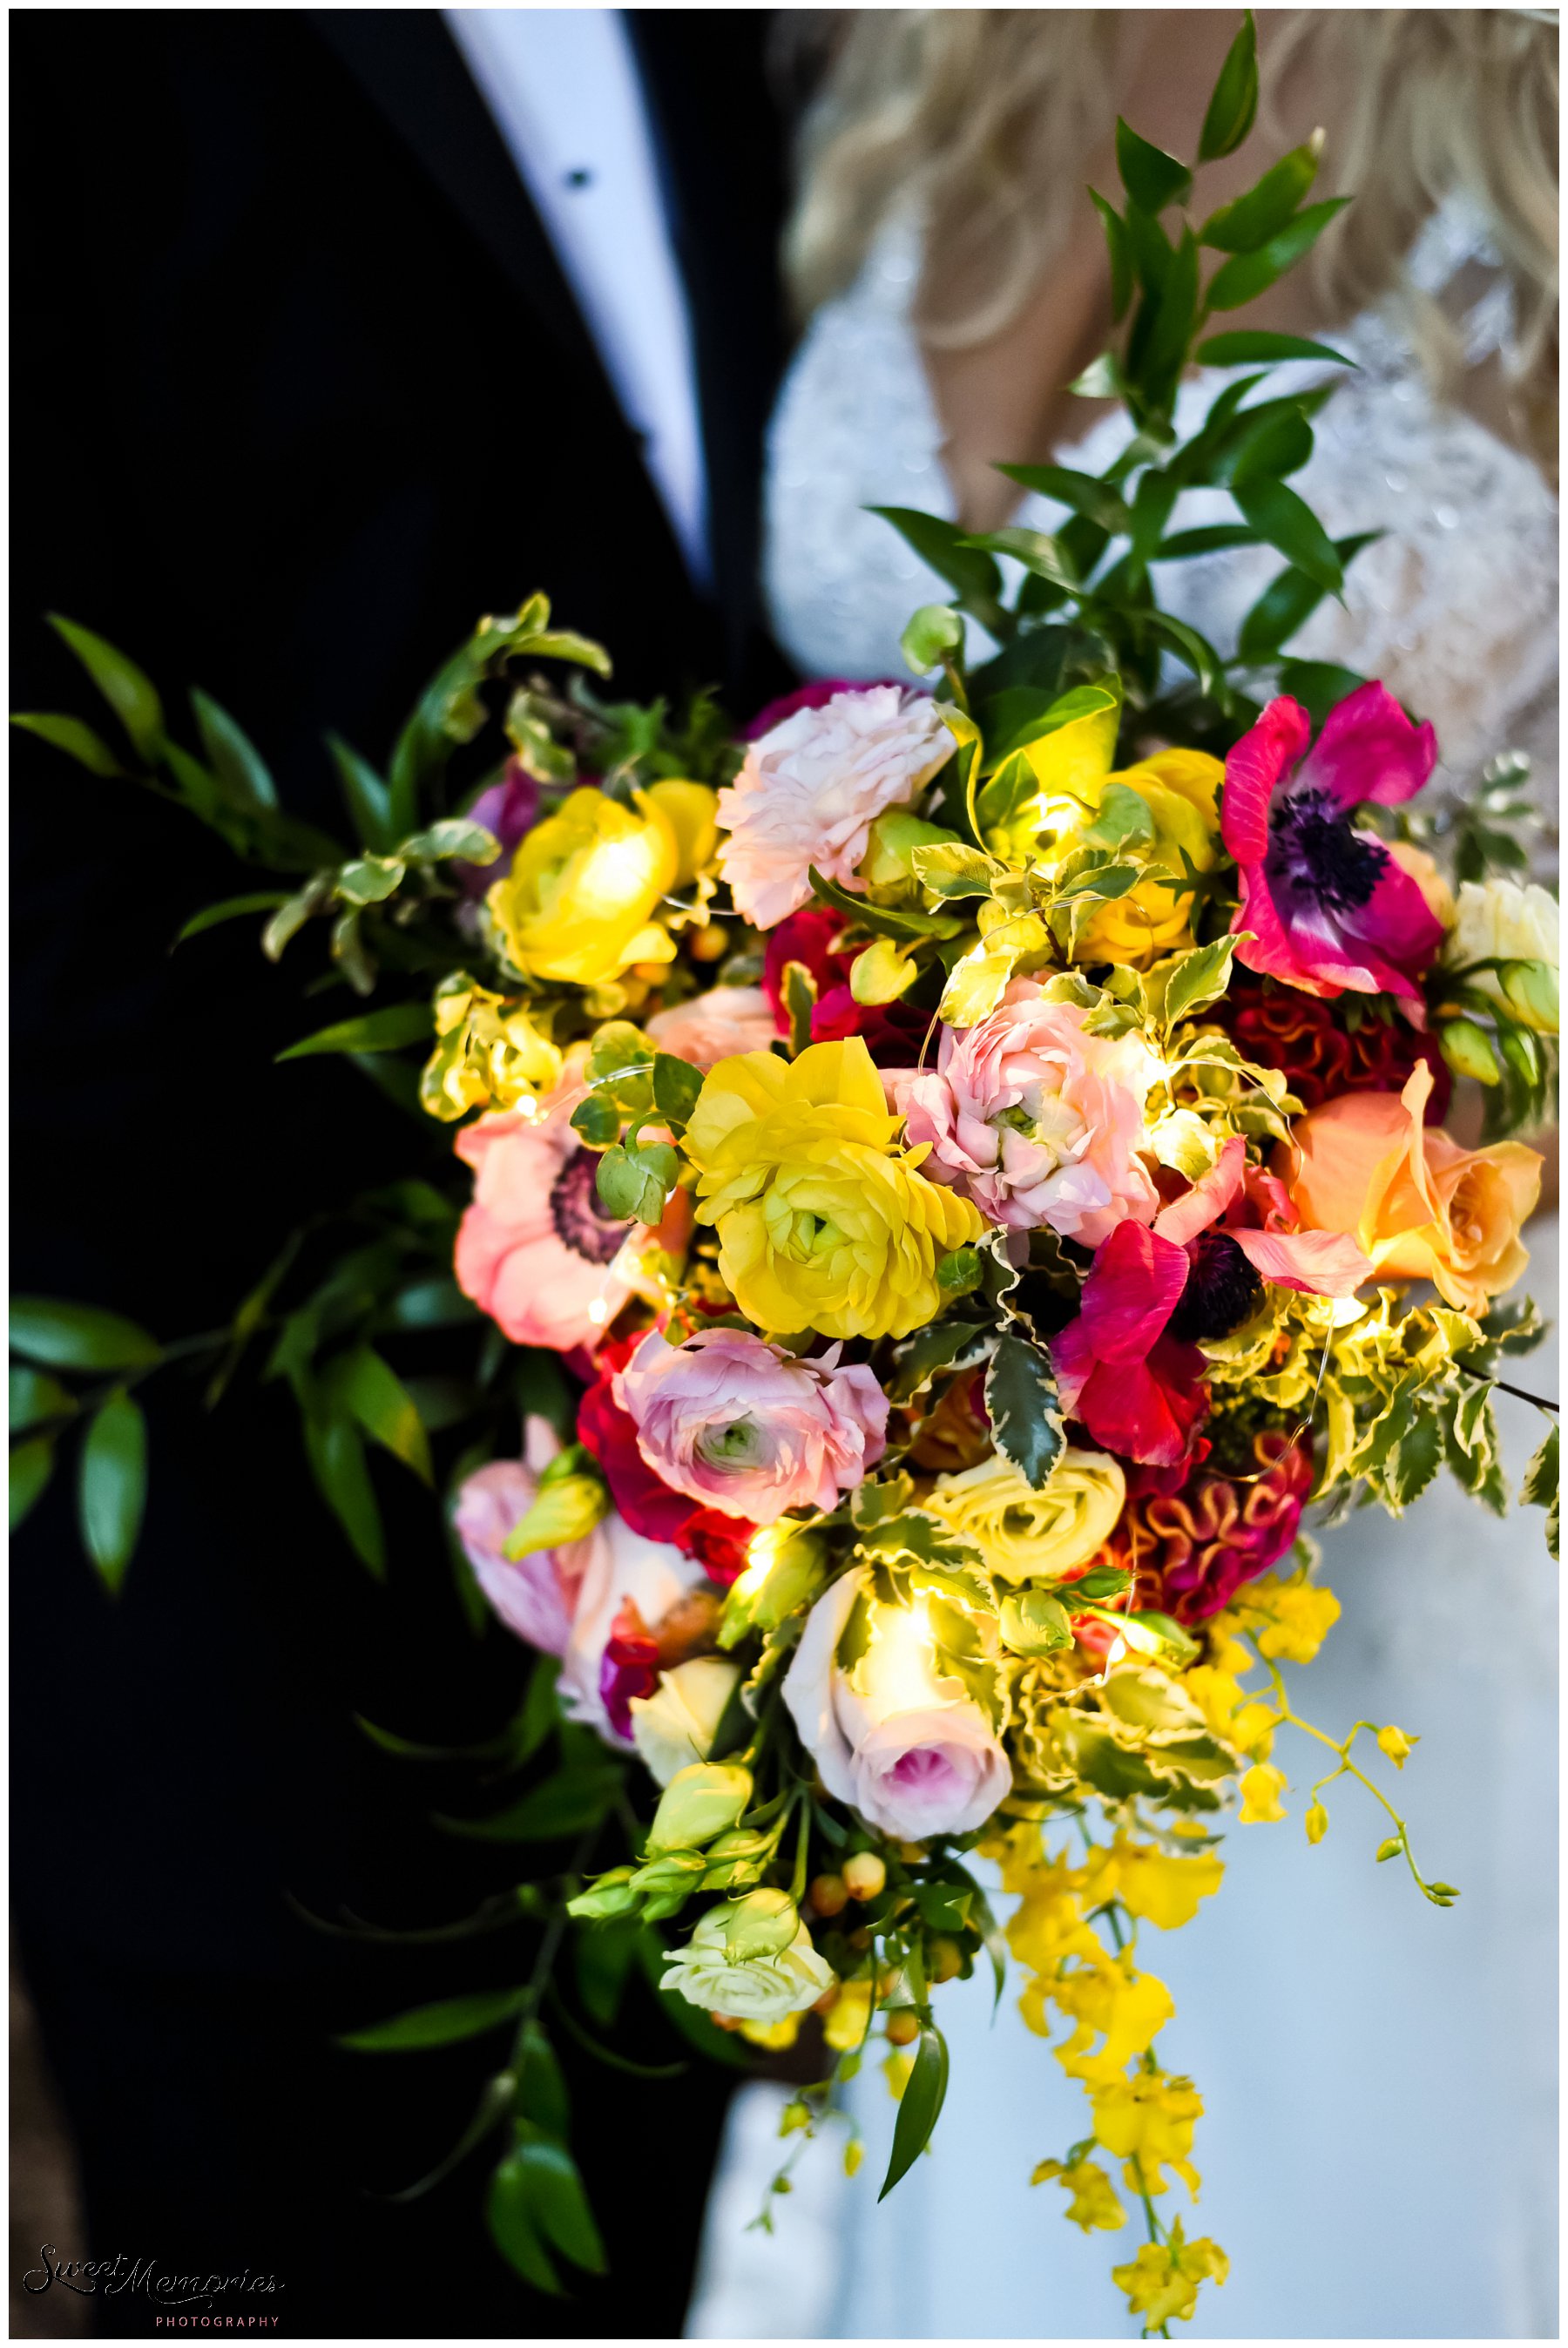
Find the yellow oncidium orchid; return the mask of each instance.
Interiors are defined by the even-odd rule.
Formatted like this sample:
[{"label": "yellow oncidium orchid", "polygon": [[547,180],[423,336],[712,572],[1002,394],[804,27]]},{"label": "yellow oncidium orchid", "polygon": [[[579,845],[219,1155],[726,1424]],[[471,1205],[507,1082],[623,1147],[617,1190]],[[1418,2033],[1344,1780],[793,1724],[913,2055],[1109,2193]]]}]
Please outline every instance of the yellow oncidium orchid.
[{"label": "yellow oncidium orchid", "polygon": [[1173,2168],[1195,2199],[1201,2181],[1190,2160],[1194,2125],[1204,2110],[1203,2101],[1189,2079],[1142,2069],[1130,2076],[1106,2082],[1090,2091],[1095,2137],[1107,2150],[1128,2163],[1127,2180],[1132,2188],[1155,2195],[1166,2190],[1165,2167]]}]

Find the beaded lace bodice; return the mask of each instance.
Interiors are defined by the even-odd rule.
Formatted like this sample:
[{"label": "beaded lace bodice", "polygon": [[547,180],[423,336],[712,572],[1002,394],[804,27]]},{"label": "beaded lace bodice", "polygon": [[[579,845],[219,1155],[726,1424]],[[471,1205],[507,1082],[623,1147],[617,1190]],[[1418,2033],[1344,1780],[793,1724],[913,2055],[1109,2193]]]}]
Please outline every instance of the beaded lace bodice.
[{"label": "beaded lace bodice", "polygon": [[[1315,422],[1316,450],[1294,481],[1334,537],[1379,529],[1387,534],[1350,565],[1344,605],[1326,600],[1289,644],[1292,657],[1335,661],[1382,678],[1407,705],[1435,722],[1450,788],[1471,780],[1487,757],[1506,747],[1531,754],[1537,792],[1550,791],[1556,768],[1557,502],[1536,466],[1470,415],[1434,399],[1415,353],[1386,314],[1369,312],[1331,339],[1356,360]],[[906,216],[881,232],[856,284],[815,316],[793,361],[769,431],[764,578],[778,639],[806,674],[865,677],[902,674],[897,638],[912,609],[950,592],[866,505],[910,505],[952,519],[955,500],[942,464],[943,438],[909,314],[920,263],[919,224]],[[1478,263],[1486,290],[1461,315],[1471,362],[1509,348],[1512,305],[1479,225],[1456,204],[1430,218],[1410,259],[1411,277],[1436,295]],[[1230,654],[1241,618],[1282,565],[1274,550],[1256,547],[1157,567],[1160,601]],[[1122,414],[1106,417],[1062,457],[1095,473],[1112,462],[1131,427]],[[1183,385],[1175,420],[1183,436],[1193,431],[1230,372],[1208,369]],[[1223,490],[1192,490],[1178,501],[1173,529],[1235,518]],[[1048,530],[1068,518],[1051,500],[1026,496],[1012,519]],[[1271,391],[1322,382],[1322,366],[1304,362],[1277,370]]]}]

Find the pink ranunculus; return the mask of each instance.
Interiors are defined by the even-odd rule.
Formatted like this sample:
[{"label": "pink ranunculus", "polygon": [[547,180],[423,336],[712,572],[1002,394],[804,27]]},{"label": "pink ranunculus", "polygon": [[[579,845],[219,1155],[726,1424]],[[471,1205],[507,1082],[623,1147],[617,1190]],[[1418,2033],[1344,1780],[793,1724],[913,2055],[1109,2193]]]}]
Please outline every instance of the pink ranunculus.
[{"label": "pink ranunculus", "polygon": [[651,1540],[635,1532],[613,1511],[583,1544],[589,1553],[581,1581],[558,1686],[569,1715],[593,1728],[606,1742],[629,1749],[631,1744],[630,1702],[633,1696],[651,1696],[659,1683],[659,1625],[705,1577],[702,1564],[669,1543]]},{"label": "pink ranunculus", "polygon": [[545,1653],[559,1656],[566,1652],[579,1592],[593,1554],[598,1533],[557,1550],[535,1551],[514,1562],[504,1557],[504,1543],[535,1500],[539,1476],[561,1447],[546,1420],[531,1416],[525,1423],[524,1457],[495,1460],[471,1474],[460,1488],[453,1519],[455,1530],[483,1592],[497,1614],[516,1634]]},{"label": "pink ranunculus", "polygon": [[1315,995],[1333,997],[1346,991],[1391,993],[1420,1007],[1417,976],[1437,956],[1444,933],[1419,885],[1373,833],[1355,829],[1350,815],[1362,803],[1400,804],[1424,786],[1437,757],[1431,725],[1414,726],[1385,687],[1374,681],[1359,688],[1331,711],[1310,753],[1308,714],[1288,695],[1276,698],[1226,757],[1222,835],[1240,870],[1240,901],[1232,932],[1254,933],[1236,948],[1242,963]]},{"label": "pink ranunculus", "polygon": [[777,1030],[769,999],[762,988],[752,986],[721,986],[657,1014],[647,1022],[646,1031],[661,1051],[682,1057],[706,1070],[726,1056],[768,1049]]},{"label": "pink ranunculus", "polygon": [[834,1509],[841,1493],[856,1487],[885,1451],[888,1403],[870,1368],[840,1365],[841,1345],[806,1361],[746,1330],[702,1330],[676,1347],[656,1332],[645,1335],[613,1381],[615,1396],[637,1424],[641,1455],[664,1483],[712,1509],[763,1525],[796,1508]]},{"label": "pink ranunculus", "polygon": [[454,859],[450,871],[466,898],[482,899],[494,881],[508,871],[514,850],[536,821],[539,806],[539,785],[515,757],[507,761],[501,780],[481,792],[466,811],[468,819],[485,828],[499,841],[500,857],[483,866]]},{"label": "pink ranunculus", "polygon": [[738,911],[760,928],[769,929],[811,898],[810,868],[855,891],[870,825],[885,809],[908,806],[951,755],[955,742],[928,697],[890,685],[836,693],[819,708],[803,707],[749,747],[737,782],[719,795],[718,816],[724,833],[719,863]]},{"label": "pink ranunculus", "polygon": [[1146,1141],[1144,1102],[1159,1066],[1137,1035],[1109,1039],[1084,1033],[1085,1012],[1071,1004],[1047,1003],[1037,982],[1014,978],[996,1009],[965,1032],[944,1028],[936,1071],[892,1077],[895,1104],[906,1117],[908,1142],[931,1145],[924,1173],[953,1185],[991,1220],[1018,1231],[1041,1225],[1093,1248],[1125,1219],[1151,1222],[1161,1203],[1150,1169],[1139,1153]]},{"label": "pink ranunculus", "polygon": [[1083,1285],[1079,1315],[1050,1342],[1062,1410],[1080,1420],[1103,1448],[1144,1464],[1172,1468],[1191,1458],[1208,1401],[1200,1339],[1219,1339],[1244,1324],[1262,1302],[1264,1282],[1306,1292],[1348,1298],[1372,1274],[1373,1265],[1354,1241],[1342,1232],[1304,1231],[1278,1180],[1246,1167],[1245,1141],[1232,1136],[1214,1169],[1158,1215],[1151,1227],[1123,1221],[1101,1247]]},{"label": "pink ranunculus", "polygon": [[474,1200],[462,1218],[455,1251],[455,1272],[460,1288],[496,1321],[511,1342],[566,1351],[578,1344],[593,1345],[632,1290],[611,1268],[632,1226],[605,1217],[596,1195],[596,1155],[581,1147],[569,1118],[586,1088],[569,1071],[529,1117],[518,1111],[485,1115],[456,1135],[456,1153],[476,1170]]},{"label": "pink ranunculus", "polygon": [[836,1661],[837,1645],[857,1598],[870,1590],[868,1578],[861,1569],[839,1578],[812,1609],[784,1684],[784,1700],[829,1796],[850,1804],[868,1824],[903,1840],[966,1833],[983,1824],[1012,1789],[1011,1767],[987,1714],[957,1680],[942,1673],[928,1620],[919,1606],[873,1605],[869,1645],[851,1673]]}]

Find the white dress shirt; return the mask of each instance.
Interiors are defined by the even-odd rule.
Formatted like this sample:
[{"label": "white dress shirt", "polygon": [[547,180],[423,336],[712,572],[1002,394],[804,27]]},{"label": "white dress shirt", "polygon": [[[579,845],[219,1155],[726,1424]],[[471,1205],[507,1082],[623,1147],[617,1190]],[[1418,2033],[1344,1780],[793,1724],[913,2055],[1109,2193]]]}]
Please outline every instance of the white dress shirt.
[{"label": "white dress shirt", "polygon": [[504,139],[546,229],[671,522],[692,577],[701,586],[710,583],[706,479],[690,317],[667,217],[645,100],[629,35],[620,11],[589,7],[446,10],[444,17]]}]

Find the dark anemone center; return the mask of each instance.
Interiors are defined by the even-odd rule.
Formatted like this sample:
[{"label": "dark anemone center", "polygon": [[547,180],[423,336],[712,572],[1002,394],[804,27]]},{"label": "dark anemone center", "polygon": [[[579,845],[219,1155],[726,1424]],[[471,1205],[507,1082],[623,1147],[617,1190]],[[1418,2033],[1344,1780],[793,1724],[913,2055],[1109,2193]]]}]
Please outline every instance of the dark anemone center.
[{"label": "dark anemone center", "polygon": [[1211,1230],[1201,1234],[1188,1246],[1189,1272],[1184,1292],[1168,1325],[1172,1334],[1186,1343],[1221,1339],[1239,1328],[1251,1317],[1263,1299],[1263,1283],[1255,1269],[1232,1237]]},{"label": "dark anemone center", "polygon": [[586,1149],[578,1149],[567,1162],[549,1193],[554,1227],[564,1244],[592,1263],[607,1263],[618,1253],[627,1235],[627,1224],[606,1218],[599,1203],[596,1188],[597,1156]]},{"label": "dark anemone center", "polygon": [[1268,859],[1269,879],[1313,900],[1327,911],[1351,911],[1366,904],[1389,860],[1388,851],[1378,840],[1355,829],[1338,803],[1319,788],[1308,788],[1294,793],[1275,811]]}]

